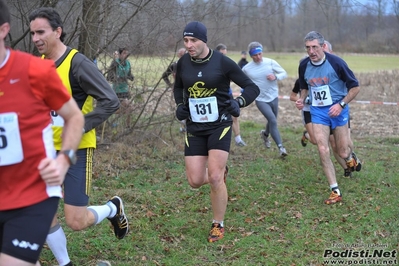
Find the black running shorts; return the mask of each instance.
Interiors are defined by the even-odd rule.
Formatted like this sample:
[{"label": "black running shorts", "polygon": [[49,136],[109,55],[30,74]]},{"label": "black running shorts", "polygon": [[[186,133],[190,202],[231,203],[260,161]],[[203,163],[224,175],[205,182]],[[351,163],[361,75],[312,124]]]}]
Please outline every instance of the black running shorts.
[{"label": "black running shorts", "polygon": [[85,149],[79,149],[77,152],[77,157],[78,159],[76,165],[71,165],[66,175],[64,183],[64,203],[69,205],[82,207],[88,205],[89,200],[89,196],[91,188],[92,178],[92,168],[94,149],[92,148]]},{"label": "black running shorts", "polygon": [[310,111],[303,111],[302,114],[303,121],[305,125],[312,122],[311,120],[311,116]]},{"label": "black running shorts", "polygon": [[4,211],[0,211],[0,252],[21,260],[34,264],[38,261],[42,248],[44,244],[51,225],[51,223],[56,213],[60,198],[52,197],[31,206],[26,207],[13,210]]},{"label": "black running shorts", "polygon": [[185,156],[194,156],[198,155],[203,156],[208,156],[208,151],[212,149],[228,151],[229,153],[230,149],[232,130],[232,125],[228,126],[222,126],[214,130],[211,134],[205,135],[201,135],[195,136],[187,132],[185,138]]}]

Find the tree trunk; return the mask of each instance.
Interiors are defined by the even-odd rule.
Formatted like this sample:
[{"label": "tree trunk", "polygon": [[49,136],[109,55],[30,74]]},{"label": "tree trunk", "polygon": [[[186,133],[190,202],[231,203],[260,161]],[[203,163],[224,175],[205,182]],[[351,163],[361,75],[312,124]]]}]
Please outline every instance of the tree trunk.
[{"label": "tree trunk", "polygon": [[99,47],[101,32],[101,25],[100,20],[101,16],[101,5],[99,1],[95,0],[83,0],[82,9],[82,16],[80,17],[81,29],[79,36],[79,40],[78,49],[81,53],[85,54],[88,58],[93,59],[97,56],[97,52]]}]

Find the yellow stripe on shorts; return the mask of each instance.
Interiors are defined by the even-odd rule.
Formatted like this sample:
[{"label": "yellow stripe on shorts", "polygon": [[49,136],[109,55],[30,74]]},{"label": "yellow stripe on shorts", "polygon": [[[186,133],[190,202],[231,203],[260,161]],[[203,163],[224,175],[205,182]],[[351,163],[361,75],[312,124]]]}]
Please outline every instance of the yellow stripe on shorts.
[{"label": "yellow stripe on shorts", "polygon": [[92,182],[92,172],[93,162],[94,148],[87,148],[86,169],[86,195],[90,195],[91,188]]},{"label": "yellow stripe on shorts", "polygon": [[229,126],[225,128],[222,133],[220,137],[219,136],[219,140],[220,140],[226,135],[229,130],[230,130],[231,126]]}]

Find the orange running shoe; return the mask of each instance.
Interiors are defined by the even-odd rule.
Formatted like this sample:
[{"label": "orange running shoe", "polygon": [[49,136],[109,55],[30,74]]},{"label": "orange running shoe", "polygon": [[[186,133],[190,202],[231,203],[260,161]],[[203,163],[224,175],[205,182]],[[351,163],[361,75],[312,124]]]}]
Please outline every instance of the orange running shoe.
[{"label": "orange running shoe", "polygon": [[335,191],[332,191],[329,198],[323,202],[328,205],[333,204],[334,204],[338,202],[342,201],[342,195],[338,195]]},{"label": "orange running shoe", "polygon": [[356,160],[353,156],[350,161],[346,161],[346,164],[349,170],[350,169],[352,172],[356,170],[357,164]]},{"label": "orange running shoe", "polygon": [[223,238],[224,236],[224,227],[221,227],[219,223],[213,223],[208,237],[208,242],[212,243],[217,241]]}]

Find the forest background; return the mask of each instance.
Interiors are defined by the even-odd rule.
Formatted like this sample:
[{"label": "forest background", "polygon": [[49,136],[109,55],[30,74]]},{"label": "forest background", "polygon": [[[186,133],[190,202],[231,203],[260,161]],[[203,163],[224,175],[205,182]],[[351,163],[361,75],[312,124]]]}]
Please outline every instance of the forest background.
[{"label": "forest background", "polygon": [[[163,0],[6,0],[12,14],[12,29],[6,40],[11,47],[36,54],[36,49],[31,40],[29,32],[29,14],[33,9],[44,6],[55,7],[64,20],[65,44],[77,49],[88,57],[97,60],[98,67],[105,75],[113,57],[113,52],[124,46],[131,52],[130,60],[135,78],[130,87],[135,109],[133,127],[128,129],[121,127],[104,136],[114,140],[133,133],[136,129],[147,130],[151,125],[175,122],[173,103],[161,76],[171,62],[176,60],[175,52],[182,46],[182,32],[187,22],[195,20],[201,21],[208,27],[208,46],[213,49],[219,43],[226,44],[231,58],[236,61],[240,51],[247,49],[247,45],[253,41],[262,42],[264,49],[264,55],[277,60],[289,73],[288,83],[292,84],[297,75],[296,70],[297,63],[305,54],[303,38],[311,30],[319,31],[333,46],[333,51],[340,56],[353,54],[360,55],[391,55],[396,59],[399,52],[399,0],[394,0]],[[387,67],[384,62],[376,67],[382,69],[399,69],[399,59],[397,67]],[[374,63],[372,59],[363,58],[354,62]],[[165,111],[164,97],[170,99],[169,109]],[[284,55],[290,58],[287,63],[283,61]],[[114,119],[110,119],[109,124],[115,124]]]},{"label": "forest background", "polygon": [[245,50],[250,41],[260,41],[269,52],[294,52],[303,51],[303,37],[311,30],[320,31],[333,45],[335,51],[361,53],[399,53],[399,0],[227,0],[26,0],[6,0],[12,12],[12,30],[9,36],[10,46],[29,52],[35,52],[29,37],[29,22],[27,18],[32,9],[42,6],[51,6],[57,9],[64,20],[64,29],[67,34],[66,44],[76,48],[92,59],[99,53],[111,55],[113,51],[120,47],[126,47],[135,55],[169,56],[171,52],[175,51],[177,46],[181,46],[182,31],[186,23],[193,20],[202,21],[208,28],[208,44],[212,49],[219,43],[225,43],[231,51]]}]

